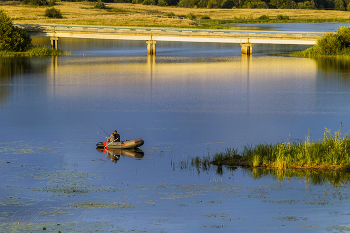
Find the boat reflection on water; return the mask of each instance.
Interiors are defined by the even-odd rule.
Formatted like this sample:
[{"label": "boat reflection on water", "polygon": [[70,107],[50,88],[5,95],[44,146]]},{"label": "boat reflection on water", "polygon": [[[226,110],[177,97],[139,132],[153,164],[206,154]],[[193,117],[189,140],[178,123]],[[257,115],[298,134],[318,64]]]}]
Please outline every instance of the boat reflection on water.
[{"label": "boat reflection on water", "polygon": [[116,163],[120,158],[121,155],[130,157],[140,159],[144,156],[144,152],[140,149],[137,148],[133,149],[105,149],[97,148],[98,151],[104,153],[108,154],[107,155],[111,160],[111,161]]}]

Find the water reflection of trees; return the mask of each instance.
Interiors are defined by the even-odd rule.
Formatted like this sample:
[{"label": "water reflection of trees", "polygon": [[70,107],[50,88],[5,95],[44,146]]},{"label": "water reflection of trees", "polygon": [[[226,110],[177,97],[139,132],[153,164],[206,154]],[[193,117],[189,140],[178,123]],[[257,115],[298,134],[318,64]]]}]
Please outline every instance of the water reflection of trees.
[{"label": "water reflection of trees", "polygon": [[[11,85],[13,82],[13,78],[17,76],[22,76],[27,73],[35,72],[37,74],[41,72],[45,72],[49,64],[45,58],[40,58],[18,57],[0,57],[0,105],[4,104],[11,92]],[[36,59],[40,59],[38,63]]]},{"label": "water reflection of trees", "polygon": [[11,83],[12,77],[17,75],[21,75],[25,72],[23,71],[30,69],[31,65],[28,58],[14,58],[0,57],[0,104],[1,104],[5,103],[8,96],[10,95],[11,91]]},{"label": "water reflection of trees", "polygon": [[254,168],[244,168],[244,173],[250,175],[255,179],[259,179],[268,177],[273,178],[281,182],[288,181],[292,179],[303,179],[306,183],[310,183],[314,185],[321,185],[330,184],[334,186],[334,187],[338,187],[342,185],[347,185],[350,181],[350,172],[331,171],[309,170],[292,170],[294,169],[286,170],[276,169]]},{"label": "water reflection of trees", "polygon": [[350,60],[344,59],[325,58],[317,58],[316,61],[317,67],[323,71],[330,72],[345,72],[349,73],[350,71]]}]

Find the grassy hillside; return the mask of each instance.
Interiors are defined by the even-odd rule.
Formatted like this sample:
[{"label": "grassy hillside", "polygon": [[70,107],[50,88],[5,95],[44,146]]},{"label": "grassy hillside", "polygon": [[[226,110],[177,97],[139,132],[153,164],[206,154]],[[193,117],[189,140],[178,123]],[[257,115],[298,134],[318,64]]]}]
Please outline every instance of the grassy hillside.
[{"label": "grassy hillside", "polygon": [[[190,28],[201,27],[215,27],[223,23],[232,22],[230,23],[241,22],[267,22],[274,21],[278,15],[289,16],[288,22],[295,22],[342,21],[346,21],[350,22],[350,12],[346,11],[287,9],[198,9],[188,8],[170,7],[150,6],[138,4],[114,3],[106,3],[107,9],[97,9],[93,8],[93,3],[89,2],[57,2],[54,7],[60,10],[63,15],[63,19],[51,19],[44,16],[44,12],[49,7],[42,7],[26,6],[14,2],[0,2],[0,9],[3,9],[15,23],[68,24],[91,25],[118,26],[176,27]],[[267,15],[271,21],[258,20],[262,15]],[[195,16],[195,20],[191,20],[185,17],[191,13]],[[200,18],[211,18],[204,21]]]}]

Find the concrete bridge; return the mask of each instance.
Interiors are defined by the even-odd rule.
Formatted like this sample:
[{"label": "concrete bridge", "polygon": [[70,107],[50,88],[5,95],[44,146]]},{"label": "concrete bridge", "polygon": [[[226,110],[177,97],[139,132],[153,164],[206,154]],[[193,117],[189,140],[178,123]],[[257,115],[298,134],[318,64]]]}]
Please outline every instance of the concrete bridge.
[{"label": "concrete bridge", "polygon": [[193,42],[229,43],[240,43],[242,54],[252,54],[252,48],[254,44],[293,44],[312,45],[316,44],[317,39],[325,33],[321,32],[306,32],[284,31],[264,31],[242,30],[211,30],[164,28],[129,27],[94,26],[71,25],[41,24],[14,24],[17,26],[29,32],[31,36],[42,37],[50,37],[52,47],[58,50],[58,39],[62,37],[104,39],[137,40],[144,40],[147,44],[147,54],[152,55],[156,54],[156,41],[170,41]]}]

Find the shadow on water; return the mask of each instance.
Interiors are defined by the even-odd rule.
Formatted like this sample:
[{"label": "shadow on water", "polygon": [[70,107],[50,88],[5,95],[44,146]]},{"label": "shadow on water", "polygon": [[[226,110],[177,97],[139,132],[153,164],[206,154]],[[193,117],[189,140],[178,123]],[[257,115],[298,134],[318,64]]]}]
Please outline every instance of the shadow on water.
[{"label": "shadow on water", "polygon": [[[42,72],[46,72],[47,67],[51,64],[46,62],[46,59],[39,58],[17,57],[0,57],[0,105],[4,105],[8,97],[11,93],[11,87],[13,84],[14,80],[13,78],[17,76],[23,76],[23,77],[27,74],[33,73],[37,74]],[[50,59],[52,58],[47,58]]]},{"label": "shadow on water", "polygon": [[[337,188],[341,186],[345,186],[350,183],[350,172],[340,171],[330,171],[307,169],[303,170],[295,169],[275,169],[247,167],[241,167],[244,174],[250,176],[255,180],[266,178],[271,178],[276,180],[281,183],[288,181],[288,182],[292,179],[304,179],[305,183],[309,183],[315,185],[324,185],[329,184]],[[192,161],[182,160],[179,165],[180,170],[189,171],[196,171],[198,175],[202,172],[209,174],[215,170],[216,174],[221,176],[227,171],[231,172],[237,169],[237,166],[214,165],[204,158],[200,163],[195,161],[193,158]],[[175,170],[176,164],[175,162],[172,162],[173,170]]]},{"label": "shadow on water", "polygon": [[304,179],[306,183],[310,183],[314,185],[320,185],[331,184],[336,188],[341,186],[345,186],[350,183],[350,172],[330,171],[308,170],[292,170],[294,169],[286,170],[273,169],[257,168],[244,168],[243,170],[246,175],[249,175],[256,180],[256,179],[267,178],[272,178],[277,180],[280,182],[288,181],[292,179]]},{"label": "shadow on water", "polygon": [[144,152],[140,149],[106,149],[97,148],[98,151],[102,153],[106,153],[106,156],[111,159],[112,162],[117,163],[120,158],[120,155],[134,158],[139,159],[143,158],[144,154]]},{"label": "shadow on water", "polygon": [[0,103],[1,105],[5,103],[8,96],[10,95],[11,91],[11,85],[12,77],[16,76],[17,75],[23,75],[25,70],[30,69],[31,65],[29,59],[25,58],[1,58],[0,56]]},{"label": "shadow on water", "polygon": [[315,60],[318,68],[323,71],[330,72],[343,72],[350,73],[350,60],[346,59],[325,58],[316,58]]}]

